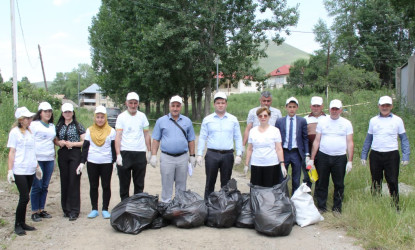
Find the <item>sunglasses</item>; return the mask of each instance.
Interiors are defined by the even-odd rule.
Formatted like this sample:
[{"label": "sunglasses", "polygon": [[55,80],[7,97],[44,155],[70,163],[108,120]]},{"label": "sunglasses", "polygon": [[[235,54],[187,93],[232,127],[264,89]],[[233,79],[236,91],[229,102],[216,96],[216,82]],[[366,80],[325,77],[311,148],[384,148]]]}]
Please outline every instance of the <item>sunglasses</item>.
[{"label": "sunglasses", "polygon": [[263,115],[261,114],[257,116],[260,118],[266,118],[269,116],[266,114]]}]

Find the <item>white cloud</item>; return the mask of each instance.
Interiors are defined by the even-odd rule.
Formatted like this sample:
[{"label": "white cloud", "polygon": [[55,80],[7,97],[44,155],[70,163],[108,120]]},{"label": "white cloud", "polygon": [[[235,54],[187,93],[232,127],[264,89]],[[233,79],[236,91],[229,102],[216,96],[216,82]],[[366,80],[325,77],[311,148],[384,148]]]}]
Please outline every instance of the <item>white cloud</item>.
[{"label": "white cloud", "polygon": [[60,39],[69,37],[68,33],[64,32],[58,32],[54,34],[51,36],[51,39]]},{"label": "white cloud", "polygon": [[53,5],[57,6],[61,6],[71,1],[69,0],[53,0],[52,3],[53,1]]}]

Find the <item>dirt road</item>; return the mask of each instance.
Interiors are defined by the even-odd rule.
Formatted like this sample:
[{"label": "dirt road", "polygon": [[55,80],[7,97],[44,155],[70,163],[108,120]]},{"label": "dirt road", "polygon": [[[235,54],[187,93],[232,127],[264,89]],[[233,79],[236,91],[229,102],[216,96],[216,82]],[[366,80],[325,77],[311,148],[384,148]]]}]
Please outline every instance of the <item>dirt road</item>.
[{"label": "dirt road", "polygon": [[[269,237],[262,235],[251,229],[242,229],[236,228],[222,229],[210,228],[205,226],[193,229],[181,229],[171,226],[156,230],[145,230],[136,236],[117,232],[110,226],[110,221],[104,219],[100,216],[92,220],[86,217],[91,208],[89,197],[89,183],[85,169],[82,177],[81,192],[81,212],[80,217],[77,221],[71,222],[63,216],[60,206],[60,194],[59,171],[56,167],[49,190],[46,210],[53,215],[53,219],[45,219],[41,222],[32,222],[28,211],[27,218],[28,224],[36,226],[37,231],[27,232],[26,236],[20,237],[13,234],[14,213],[17,203],[17,192],[11,192],[12,187],[5,183],[0,184],[0,217],[6,221],[6,226],[0,227],[1,245],[10,249],[135,249],[282,249],[363,249],[359,246],[354,244],[356,240],[346,236],[343,230],[329,228],[324,221],[319,224],[302,228],[295,226],[289,236],[283,237]],[[155,169],[148,164],[144,191],[154,195],[161,193],[160,168]],[[205,180],[204,167],[197,167],[194,171],[193,176],[188,178],[188,189],[203,194]],[[119,194],[118,177],[114,171],[112,182],[112,196],[110,206],[110,210],[120,201]],[[238,182],[238,189],[242,192],[250,191],[247,185],[249,181],[242,173],[234,171],[233,176]],[[27,210],[30,211],[30,204]]]}]

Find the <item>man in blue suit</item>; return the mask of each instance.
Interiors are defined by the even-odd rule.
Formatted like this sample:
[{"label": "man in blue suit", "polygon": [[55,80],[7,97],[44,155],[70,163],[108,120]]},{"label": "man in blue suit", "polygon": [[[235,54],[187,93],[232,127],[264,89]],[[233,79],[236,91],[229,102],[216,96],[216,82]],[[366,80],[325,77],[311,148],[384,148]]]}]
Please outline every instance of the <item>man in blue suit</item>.
[{"label": "man in blue suit", "polygon": [[294,97],[289,97],[286,102],[286,106],[287,116],[278,119],[275,126],[280,130],[284,154],[285,167],[286,167],[288,172],[288,167],[291,166],[292,170],[292,195],[300,185],[301,169],[305,168],[305,164],[309,159],[309,151],[307,127],[307,122],[303,117],[295,116],[298,109],[298,100]]}]

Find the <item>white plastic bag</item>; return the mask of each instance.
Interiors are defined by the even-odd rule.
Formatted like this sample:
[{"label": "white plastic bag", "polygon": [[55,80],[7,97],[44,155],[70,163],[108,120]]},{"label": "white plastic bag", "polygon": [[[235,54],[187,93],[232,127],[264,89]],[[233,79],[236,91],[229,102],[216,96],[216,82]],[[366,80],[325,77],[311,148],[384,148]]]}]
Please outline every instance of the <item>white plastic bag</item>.
[{"label": "white plastic bag", "polygon": [[291,199],[296,209],[296,222],[300,227],[304,227],[324,220],[324,219],[319,212],[314,203],[312,196],[307,192],[311,192],[310,188],[304,182],[294,193]]}]

